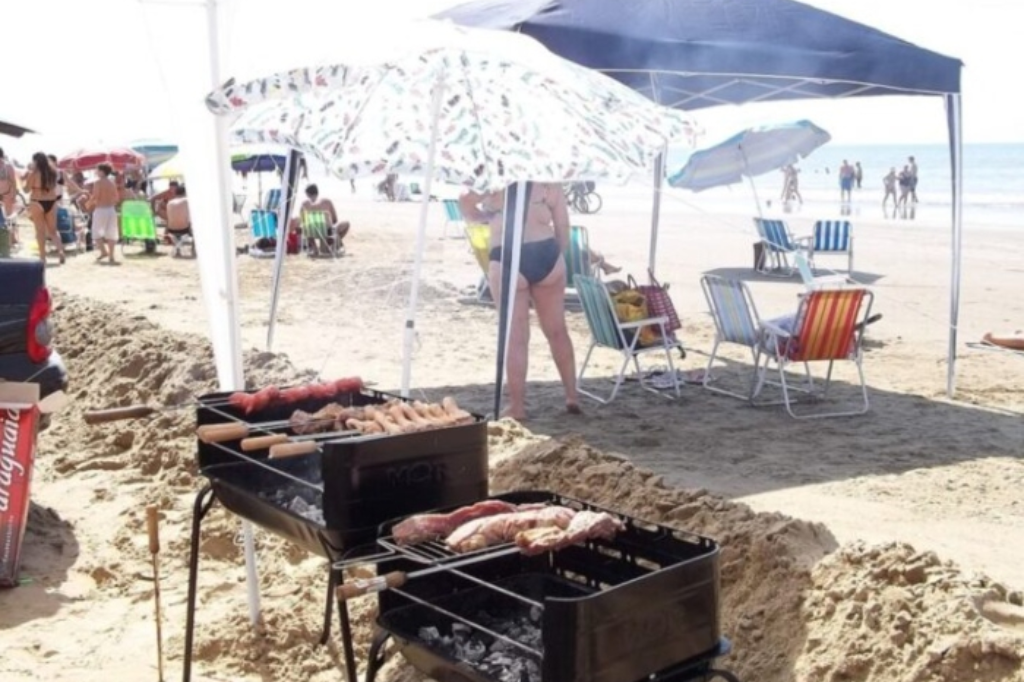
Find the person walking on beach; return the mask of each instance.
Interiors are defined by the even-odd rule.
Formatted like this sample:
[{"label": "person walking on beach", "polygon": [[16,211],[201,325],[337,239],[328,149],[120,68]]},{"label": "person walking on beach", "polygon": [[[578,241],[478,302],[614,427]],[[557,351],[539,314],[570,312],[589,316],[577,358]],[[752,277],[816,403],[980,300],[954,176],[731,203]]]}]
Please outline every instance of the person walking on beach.
[{"label": "person walking on beach", "polygon": [[[573,345],[567,330],[565,315],[566,266],[563,254],[569,246],[570,223],[565,194],[557,183],[530,183],[519,272],[514,274],[517,292],[510,322],[510,341],[506,371],[508,381],[509,405],[504,415],[521,421],[526,418],[525,400],[530,328],[530,313],[531,301],[549,346],[564,388],[567,413],[580,414],[576,382],[576,369]],[[480,194],[469,190],[459,201],[463,214],[470,222],[485,223],[490,226],[489,285],[495,300],[500,300],[500,287],[502,276],[502,238],[505,191]]]},{"label": "person walking on beach", "polygon": [[40,260],[45,264],[46,258],[46,241],[48,237],[55,243],[61,265],[65,263],[65,254],[62,241],[57,230],[57,176],[56,169],[50,165],[48,157],[43,152],[37,152],[28,168],[24,183],[29,195],[28,214],[35,228]]},{"label": "person walking on beach", "polygon": [[852,199],[852,191],[855,173],[854,168],[844,159],[839,170],[839,177],[841,193],[841,203],[849,203]]},{"label": "person walking on beach", "polygon": [[0,208],[3,214],[3,219],[10,222],[11,226],[10,235],[10,244],[12,248],[17,244],[17,230],[14,226],[14,219],[17,191],[17,175],[13,166],[6,157],[2,148],[0,148]]},{"label": "person walking on beach", "polygon": [[799,170],[792,164],[788,164],[783,167],[784,178],[783,192],[781,198],[784,204],[789,204],[794,198],[802,205],[802,197],[799,190],[799,181],[798,176]]},{"label": "person walking on beach", "polygon": [[861,164],[858,160],[855,164],[854,176],[856,188],[859,190],[862,186],[863,172]]},{"label": "person walking on beach", "polygon": [[116,210],[119,199],[118,189],[111,177],[113,170],[110,165],[105,163],[98,166],[98,179],[92,184],[89,205],[92,210],[92,218],[91,229],[94,243],[98,244],[100,252],[97,262],[102,262],[105,256],[112,265],[116,263],[114,256],[115,248],[119,238],[118,227],[118,218]]},{"label": "person walking on beach", "polygon": [[883,182],[885,190],[885,194],[883,200],[883,209],[886,208],[889,197],[891,196],[893,200],[894,208],[898,205],[898,200],[896,192],[897,176],[895,167],[891,167],[889,173],[883,177]]},{"label": "person walking on beach", "polygon": [[916,189],[918,182],[918,168],[914,156],[908,156],[908,166],[907,166],[910,176],[910,181],[909,190],[912,203],[918,203],[918,198],[916,193]]}]

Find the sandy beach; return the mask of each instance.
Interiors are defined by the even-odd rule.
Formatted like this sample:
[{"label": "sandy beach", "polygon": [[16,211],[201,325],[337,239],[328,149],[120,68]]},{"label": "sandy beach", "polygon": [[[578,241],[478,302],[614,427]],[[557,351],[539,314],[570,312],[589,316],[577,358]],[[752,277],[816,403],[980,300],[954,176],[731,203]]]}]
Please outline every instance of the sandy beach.
[{"label": "sandy beach", "polygon": [[[986,331],[1024,328],[1024,304],[1018,296],[1024,241],[1005,227],[971,223],[965,228],[957,400],[945,399],[949,313],[950,233],[939,212],[922,210],[919,221],[885,220],[866,198],[855,207],[856,279],[872,288],[882,320],[868,329],[865,363],[872,411],[860,417],[797,423],[778,408],[758,408],[687,385],[680,401],[665,400],[628,383],[611,406],[585,401],[583,417],[565,415],[560,384],[539,328],[532,334],[528,422],[490,425],[492,490],[551,489],[709,536],[723,545],[723,629],[736,648],[722,663],[746,681],[1024,681],[1024,549],[1019,540],[1024,521],[1024,357],[969,348]],[[180,678],[192,500],[204,481],[196,470],[192,412],[182,408],[145,421],[87,427],[80,417],[85,410],[141,402],[177,405],[216,386],[196,260],[171,258],[167,246],[152,258],[130,244],[119,267],[97,265],[92,253],[79,254],[47,273],[56,300],[56,342],[70,370],[72,404],[41,437],[23,566],[26,584],[0,593],[0,679],[7,681],[156,679],[156,640],[143,507],[155,503],[161,508],[163,625],[167,679]],[[419,205],[376,203],[364,186],[326,185],[352,227],[346,255],[336,260],[292,256],[286,261],[275,345],[266,351],[272,260],[237,257],[247,377],[251,385],[358,374],[389,390],[399,385],[401,339]],[[217,506],[203,528],[195,680],[340,680],[344,675],[336,633],[327,647],[317,645],[326,577],[323,561],[257,529],[264,623],[257,631],[248,625],[238,521]],[[413,379],[416,395],[433,400],[452,394],[467,409],[488,413],[494,388],[495,309],[472,301],[480,271],[463,238],[446,237],[440,204],[432,206],[419,309]],[[801,289],[798,278],[757,277],[751,270],[754,229],[746,196],[710,213],[681,194],[669,193],[663,204],[657,269],[683,319],[684,370],[704,367],[714,332],[699,285],[703,273],[723,274],[747,280],[763,318],[791,312]],[[649,190],[608,187],[600,214],[572,218],[588,228],[592,246],[639,279],[645,278],[649,234]],[[742,380],[750,364],[742,349],[728,349],[714,376],[721,385]],[[370,641],[374,600],[353,603],[360,661]],[[609,391],[619,355],[598,349],[590,386]],[[568,318],[579,364],[590,340],[585,318],[575,311]],[[810,206],[789,216],[794,233],[807,234],[816,218],[834,217]],[[853,365],[837,368],[836,399],[856,399]],[[386,668],[386,679],[418,679],[398,659]],[[820,260],[823,267],[843,267],[836,257]]]}]

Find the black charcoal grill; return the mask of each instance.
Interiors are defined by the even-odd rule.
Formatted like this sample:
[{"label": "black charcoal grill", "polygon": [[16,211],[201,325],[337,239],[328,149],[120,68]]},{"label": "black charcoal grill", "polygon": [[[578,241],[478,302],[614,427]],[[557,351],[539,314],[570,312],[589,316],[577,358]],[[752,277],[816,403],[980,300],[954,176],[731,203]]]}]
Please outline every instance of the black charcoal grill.
[{"label": "black charcoal grill", "polygon": [[[232,512],[330,561],[322,643],[329,637],[333,589],[342,574],[334,565],[372,553],[381,522],[439,507],[469,505],[488,496],[486,421],[474,414],[474,423],[406,434],[338,438],[321,441],[318,452],[279,459],[268,459],[268,451],[241,452],[240,441],[209,443],[197,441],[198,469],[210,481],[196,496],[193,519],[184,670],[184,682],[190,681],[199,542],[202,520],[216,499]],[[313,413],[333,401],[348,406],[382,404],[397,397],[372,390],[278,406],[248,415],[226,404],[229,393],[216,393],[200,397],[196,426],[236,422],[257,423],[287,420],[296,409]],[[350,682],[354,682],[355,672],[347,610],[343,604],[339,614]]]},{"label": "black charcoal grill", "polygon": [[[509,545],[488,548],[471,556],[450,554],[440,542],[401,548],[390,539],[390,523],[383,526],[378,544],[392,556],[376,562],[389,571],[414,572],[428,567],[439,569],[427,576],[411,579],[400,587],[379,592],[378,631],[370,651],[367,682],[372,682],[384,661],[384,643],[390,638],[410,664],[433,679],[445,682],[660,682],[718,678],[738,682],[731,673],[713,668],[714,659],[728,653],[729,645],[719,630],[719,548],[712,540],[616,514],[627,526],[613,541],[596,540],[530,558]],[[608,511],[548,492],[517,492],[496,497],[517,504],[539,502],[598,511]]]}]

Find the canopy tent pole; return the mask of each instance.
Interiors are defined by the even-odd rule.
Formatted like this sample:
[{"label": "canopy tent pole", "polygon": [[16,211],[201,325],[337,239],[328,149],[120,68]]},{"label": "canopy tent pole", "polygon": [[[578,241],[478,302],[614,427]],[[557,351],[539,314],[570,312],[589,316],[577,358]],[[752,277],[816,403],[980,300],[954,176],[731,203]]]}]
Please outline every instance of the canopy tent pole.
[{"label": "canopy tent pole", "polygon": [[[233,380],[230,386],[222,384],[221,390],[244,390],[244,381],[239,320],[239,311],[233,230],[228,229],[230,218],[227,202],[231,196],[230,161],[228,146],[228,121],[223,117],[214,117],[217,167],[218,215],[221,233],[225,278],[223,295],[227,300],[231,317],[228,327],[230,337],[229,344],[233,354]],[[257,625],[260,613],[260,599],[252,524],[243,520],[242,524],[249,612],[251,624]],[[207,0],[206,4],[208,28],[210,76],[215,88],[223,82],[220,71],[220,33],[218,0]]]},{"label": "canopy tent pole", "polygon": [[407,398],[410,394],[412,359],[416,334],[415,321],[424,251],[426,246],[426,237],[432,179],[435,164],[441,108],[444,89],[444,78],[443,74],[435,85],[431,102],[431,132],[420,211],[419,224],[416,238],[413,270],[404,331],[401,385],[401,396]]},{"label": "canopy tent pole", "polygon": [[533,183],[527,182],[519,182],[506,188],[503,216],[503,242],[502,246],[500,295],[497,302],[499,310],[498,339],[494,404],[494,419],[500,418],[505,367],[507,363],[512,327],[511,318],[514,308],[517,290],[513,283],[518,281],[523,229],[525,218],[527,198],[532,189]]},{"label": "canopy tent pole", "polygon": [[653,186],[654,186],[652,212],[652,218],[650,240],[648,269],[650,273],[655,273],[657,247],[663,184],[664,180],[667,152],[667,145],[656,157],[654,165]]},{"label": "canopy tent pole", "polygon": [[958,325],[960,304],[962,239],[962,201],[961,182],[963,169],[962,138],[962,107],[960,94],[946,94],[944,98],[949,135],[952,189],[952,250],[949,336],[947,378],[947,397],[953,398],[956,390],[956,372]]},{"label": "canopy tent pole", "polygon": [[287,157],[282,186],[282,199],[278,208],[278,221],[276,239],[275,258],[266,345],[268,353],[272,350],[284,261],[287,251],[288,221],[291,215],[296,194],[301,154],[298,150],[291,149]]}]

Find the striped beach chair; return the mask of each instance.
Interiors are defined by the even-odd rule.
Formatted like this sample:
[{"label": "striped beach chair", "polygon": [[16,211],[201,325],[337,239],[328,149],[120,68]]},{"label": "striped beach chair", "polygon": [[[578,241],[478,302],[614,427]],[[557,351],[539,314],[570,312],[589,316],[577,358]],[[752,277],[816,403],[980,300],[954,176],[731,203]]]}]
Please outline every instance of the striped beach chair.
[{"label": "striped beach chair", "polygon": [[306,210],[301,213],[301,222],[307,255],[312,256],[316,253],[314,240],[319,240],[328,246],[333,258],[337,258],[339,254],[337,239],[330,234],[331,220],[327,211],[312,211]]},{"label": "striped beach chair", "polygon": [[796,239],[791,235],[788,225],[785,220],[755,217],[754,221],[759,237],[765,248],[765,268],[759,271],[765,274],[780,274],[784,276],[791,276],[794,272],[794,267],[789,260],[789,256],[805,249],[804,240]]},{"label": "striped beach chair", "polygon": [[[762,334],[758,349],[758,377],[754,392],[755,396],[774,363],[782,391],[782,401],[790,415],[795,418],[813,418],[862,414],[869,410],[869,401],[862,361],[863,357],[862,348],[864,331],[869,321],[873,295],[869,290],[860,288],[814,290],[802,296],[796,316],[785,320],[766,320],[761,323]],[[816,393],[808,365],[813,362],[828,362],[828,367],[823,389],[818,397],[825,399],[830,388],[833,368],[836,361],[851,361],[855,363],[859,377],[862,402],[857,408],[796,414],[790,392],[799,388],[789,385],[786,369],[791,363],[803,363],[807,374],[806,393]]]},{"label": "striped beach chair", "polygon": [[250,213],[250,229],[253,242],[263,239],[275,239],[277,235],[277,212],[261,209],[253,209]]},{"label": "striped beach chair", "polygon": [[[711,275],[705,275],[700,282],[716,329],[714,342],[704,374],[703,387],[710,391],[746,400],[753,400],[757,377],[756,371],[759,345],[761,337],[761,324],[755,304],[748,288],[742,281]],[[750,386],[744,393],[710,384],[711,372],[721,344],[734,344],[747,348],[752,360]]]},{"label": "striped beach chair", "polygon": [[445,213],[445,222],[443,227],[442,236],[446,238],[448,235],[448,229],[449,225],[454,225],[456,237],[459,231],[466,226],[466,222],[462,213],[458,200],[454,199],[445,199],[442,202]]},{"label": "striped beach chair", "polygon": [[809,240],[808,259],[812,272],[815,268],[815,256],[821,254],[847,255],[847,269],[848,273],[853,273],[853,239],[851,222],[844,220],[820,220],[815,223],[812,236]]},{"label": "striped beach chair", "polygon": [[[601,281],[594,277],[576,275],[574,282],[592,337],[592,341],[579,372],[578,379],[578,392],[604,404],[613,402],[625,378],[626,371],[632,361],[642,387],[652,392],[665,396],[663,392],[648,384],[640,368],[638,359],[640,355],[652,353],[664,353],[676,396],[680,396],[680,381],[672,361],[672,348],[682,348],[681,343],[672,336],[667,329],[668,317],[650,318],[624,323],[617,318],[614,305],[607,290]],[[584,376],[595,348],[600,346],[618,351],[623,355],[623,362],[615,378],[611,394],[606,398],[583,389]],[[649,325],[660,326],[660,343],[648,346],[638,346],[640,328]]]},{"label": "striped beach chair", "polygon": [[576,276],[597,277],[597,269],[590,259],[589,236],[586,227],[575,225],[570,227],[569,247],[564,254],[565,258],[568,288],[573,288]]},{"label": "striped beach chair", "polygon": [[[122,203],[120,209],[121,249],[123,255],[126,242],[136,240],[148,244],[153,244],[152,252],[155,252],[155,246],[157,239],[157,234],[155,220],[149,202],[140,200],[129,200]],[[151,251],[147,245],[146,252]]]}]

